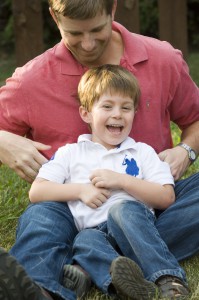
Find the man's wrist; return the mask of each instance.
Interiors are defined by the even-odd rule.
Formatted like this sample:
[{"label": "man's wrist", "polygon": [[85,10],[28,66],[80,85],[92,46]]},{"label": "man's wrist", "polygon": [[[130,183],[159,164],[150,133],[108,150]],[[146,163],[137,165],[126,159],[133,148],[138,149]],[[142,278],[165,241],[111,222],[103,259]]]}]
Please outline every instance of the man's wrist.
[{"label": "man's wrist", "polygon": [[187,151],[189,159],[191,162],[192,163],[197,159],[197,155],[194,149],[193,149],[188,145],[185,143],[182,142],[177,145],[178,146],[179,146],[183,148]]}]

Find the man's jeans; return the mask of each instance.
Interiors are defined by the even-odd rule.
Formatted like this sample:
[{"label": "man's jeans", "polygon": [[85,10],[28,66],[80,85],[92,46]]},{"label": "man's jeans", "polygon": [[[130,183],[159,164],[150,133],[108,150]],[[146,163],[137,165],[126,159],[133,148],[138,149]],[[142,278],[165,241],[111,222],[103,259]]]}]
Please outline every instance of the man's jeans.
[{"label": "man's jeans", "polygon": [[[29,275],[39,284],[48,290],[61,295],[63,299],[75,299],[74,294],[68,292],[62,285],[63,265],[71,262],[72,256],[71,246],[77,233],[73,218],[67,205],[63,203],[53,202],[44,202],[38,204],[30,205],[21,217],[19,223],[16,242],[10,253],[16,257],[19,262],[23,265]],[[182,260],[198,253],[199,247],[199,237],[198,233],[199,225],[199,172],[189,178],[176,183],[175,191],[176,193],[176,202],[159,216],[155,223],[158,233],[153,226],[153,217],[149,214],[144,205],[137,205],[137,211],[143,216],[137,219],[136,229],[140,229],[140,239],[148,233],[152,236],[156,232],[157,236],[153,237],[149,242],[153,251],[151,254],[145,249],[141,242],[146,243],[147,241],[137,241],[141,249],[133,250],[136,257],[136,263],[140,259],[140,264],[143,264],[145,275],[149,280],[155,280],[159,270],[162,271],[162,263],[158,271],[158,264],[162,262],[160,256],[165,246],[163,240],[161,244],[158,240],[158,246],[154,244],[155,239],[159,239],[158,232],[178,261]],[[96,253],[100,259],[103,254],[103,248],[100,248],[100,239],[92,242],[91,247],[81,254],[89,258],[89,262],[85,267],[86,270],[92,263],[93,257],[96,258]],[[103,257],[103,264],[108,267],[105,271],[107,278],[103,278],[100,284],[104,291],[110,282],[109,270],[110,264],[110,257],[117,257],[118,253],[112,248],[110,253]],[[95,260],[96,270],[102,279],[104,270],[102,270]],[[114,226],[111,226],[111,231],[107,234],[113,234],[118,238],[121,236],[114,234]],[[171,261],[169,255],[168,260],[168,265],[176,262],[173,256]],[[89,235],[88,240],[83,239],[85,246],[92,239]],[[110,222],[114,223],[114,218],[110,218]],[[144,264],[148,259],[147,268]],[[110,239],[110,242],[114,244],[114,240]],[[155,252],[157,256],[153,258]],[[180,272],[178,268],[173,268]],[[145,215],[141,212],[145,211]],[[141,260],[143,256],[143,263]]]},{"label": "man's jeans", "polygon": [[72,244],[74,239],[78,232],[74,223],[73,217],[67,204],[56,202],[43,202],[41,203],[29,205],[27,209],[20,218],[17,231],[16,242],[10,252],[26,270],[29,275],[35,282],[49,291],[59,295],[64,299],[69,300],[73,300],[77,298],[74,293],[66,289],[62,286],[63,272],[63,265],[71,263],[72,253]]},{"label": "man's jeans", "polygon": [[[93,281],[104,293],[108,293],[108,287],[111,281],[110,273],[110,268],[111,262],[121,254],[121,253],[135,261],[142,269],[146,279],[154,282],[163,275],[170,275],[177,276],[186,282],[186,277],[184,272],[177,260],[181,260],[198,252],[199,246],[199,239],[198,235],[199,223],[195,214],[194,207],[199,213],[199,185],[195,183],[199,178],[198,174],[189,179],[176,183],[176,203],[165,211],[161,213],[157,219],[151,211],[141,202],[123,201],[112,206],[109,212],[107,223],[104,223],[93,229],[88,229],[81,232],[77,235],[74,244],[73,256],[74,262],[79,264],[90,274]],[[114,245],[119,245],[119,252],[116,246]]]}]

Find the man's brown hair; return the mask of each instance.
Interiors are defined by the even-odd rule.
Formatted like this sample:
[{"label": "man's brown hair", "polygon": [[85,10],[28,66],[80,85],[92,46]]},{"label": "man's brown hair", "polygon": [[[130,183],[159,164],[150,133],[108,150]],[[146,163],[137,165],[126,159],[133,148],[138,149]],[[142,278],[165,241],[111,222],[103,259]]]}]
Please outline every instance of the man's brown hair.
[{"label": "man's brown hair", "polygon": [[99,12],[103,13],[104,10],[107,14],[107,15],[111,15],[114,2],[114,0],[48,0],[49,4],[49,5],[57,18],[58,18],[60,14],[69,18],[72,19],[86,20],[87,19],[94,18]]}]

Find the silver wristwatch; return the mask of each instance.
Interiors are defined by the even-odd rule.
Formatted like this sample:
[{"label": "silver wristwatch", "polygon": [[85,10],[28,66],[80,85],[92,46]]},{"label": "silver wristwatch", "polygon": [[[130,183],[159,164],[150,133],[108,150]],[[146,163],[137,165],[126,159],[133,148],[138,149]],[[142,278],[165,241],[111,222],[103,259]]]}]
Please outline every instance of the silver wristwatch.
[{"label": "silver wristwatch", "polygon": [[186,151],[187,149],[188,155],[189,158],[192,163],[196,160],[197,156],[196,153],[191,147],[184,143],[180,143],[176,146],[180,146],[183,147]]}]

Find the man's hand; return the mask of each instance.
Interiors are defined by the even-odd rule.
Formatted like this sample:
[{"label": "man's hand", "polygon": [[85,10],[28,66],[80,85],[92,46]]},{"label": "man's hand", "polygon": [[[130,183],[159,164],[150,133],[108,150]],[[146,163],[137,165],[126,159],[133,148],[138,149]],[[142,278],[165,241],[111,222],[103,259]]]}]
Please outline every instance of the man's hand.
[{"label": "man's hand", "polygon": [[110,170],[104,169],[96,169],[98,170],[94,170],[90,177],[90,179],[93,185],[99,188],[114,189],[118,189],[122,188],[120,186],[121,181],[120,180],[120,176],[121,174]]},{"label": "man's hand", "polygon": [[30,183],[34,180],[40,168],[43,163],[47,162],[47,159],[38,151],[43,150],[47,150],[51,148],[51,146],[36,142],[32,141],[28,139],[6,131],[0,131],[0,159],[2,163],[6,165],[12,169],[23,179]]},{"label": "man's hand", "polygon": [[79,197],[81,200],[83,202],[88,206],[94,209],[99,207],[103,205],[103,203],[105,203],[110,196],[110,191],[106,189],[102,188],[98,188],[96,187],[92,184],[85,184],[83,185],[82,185],[80,197]]},{"label": "man's hand", "polygon": [[178,180],[185,172],[189,166],[190,165],[190,161],[188,157],[188,154],[186,150],[179,146],[177,146],[171,149],[168,149],[164,151],[159,153],[159,158],[163,161],[167,162],[170,166],[171,172],[175,180]]}]

